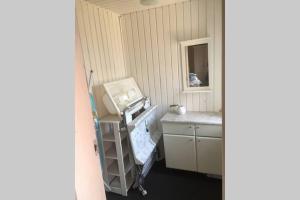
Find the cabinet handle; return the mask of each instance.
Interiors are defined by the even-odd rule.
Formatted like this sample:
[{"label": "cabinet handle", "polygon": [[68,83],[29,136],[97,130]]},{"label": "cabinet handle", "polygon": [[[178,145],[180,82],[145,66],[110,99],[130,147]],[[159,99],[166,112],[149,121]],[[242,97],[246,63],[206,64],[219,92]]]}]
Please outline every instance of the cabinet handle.
[{"label": "cabinet handle", "polygon": [[192,140],[194,139],[189,139],[190,142],[194,141]]}]

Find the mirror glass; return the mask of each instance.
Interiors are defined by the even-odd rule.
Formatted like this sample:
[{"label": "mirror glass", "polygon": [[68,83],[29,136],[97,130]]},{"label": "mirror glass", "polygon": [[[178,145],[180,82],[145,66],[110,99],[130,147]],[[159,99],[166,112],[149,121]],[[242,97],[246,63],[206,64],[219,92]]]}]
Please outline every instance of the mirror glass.
[{"label": "mirror glass", "polygon": [[188,81],[187,86],[190,87],[205,87],[209,86],[209,77],[208,56],[208,43],[202,43],[204,44],[199,44],[190,46],[189,45],[187,50],[188,64]]}]

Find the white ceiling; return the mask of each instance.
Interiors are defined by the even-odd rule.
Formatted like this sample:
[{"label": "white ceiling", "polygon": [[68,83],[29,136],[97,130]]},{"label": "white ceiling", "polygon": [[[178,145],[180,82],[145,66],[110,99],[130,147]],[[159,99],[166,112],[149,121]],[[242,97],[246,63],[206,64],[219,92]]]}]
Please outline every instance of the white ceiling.
[{"label": "white ceiling", "polygon": [[141,10],[145,10],[151,8],[159,7],[165,5],[181,2],[187,1],[189,0],[160,0],[158,1],[160,2],[155,5],[149,6],[145,6],[141,4],[140,5],[140,0],[87,0],[87,1],[95,4],[103,8],[109,9],[110,10],[116,13],[120,14],[124,14]]}]

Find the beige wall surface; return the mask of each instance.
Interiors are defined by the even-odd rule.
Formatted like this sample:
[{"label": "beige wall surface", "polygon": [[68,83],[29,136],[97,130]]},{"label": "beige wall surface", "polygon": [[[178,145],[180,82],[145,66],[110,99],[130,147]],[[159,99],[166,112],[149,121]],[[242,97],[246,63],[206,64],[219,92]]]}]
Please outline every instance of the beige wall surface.
[{"label": "beige wall surface", "polygon": [[121,38],[121,34],[119,20],[119,15],[108,10],[82,0],[76,0],[76,19],[78,22],[79,33],[82,46],[83,57],[83,61],[86,71],[87,79],[90,74],[90,70],[94,71],[92,86],[96,101],[98,114],[103,117],[107,112],[104,105],[103,106],[102,98],[104,90],[102,86],[103,83],[120,79],[129,76],[124,64],[122,43]]},{"label": "beige wall surface", "polygon": [[[156,8],[130,13],[125,15],[121,15],[120,19],[122,36],[124,47],[124,57],[126,67],[130,75],[134,77],[144,94],[151,97],[152,102],[159,105],[159,118],[167,111],[169,104],[181,104],[191,111],[219,111],[221,108],[221,49],[222,30],[221,21],[221,0],[191,0],[184,2],[178,3]],[[214,53],[214,87],[212,92],[208,93],[182,93],[181,85],[182,77],[181,72],[180,49],[179,42],[203,37],[208,37],[212,38]]]},{"label": "beige wall surface", "polygon": [[[134,77],[144,95],[149,96],[154,104],[159,105],[157,117],[159,118],[167,111],[169,104],[181,104],[191,111],[220,111],[221,107],[221,64],[222,42],[222,13],[221,0],[192,0],[155,8],[129,13],[122,16],[108,10],[82,0],[76,0],[76,19],[78,20],[80,36],[84,58],[84,63],[88,77],[90,69],[93,69],[95,73],[93,84],[97,104],[97,108],[101,117],[107,113],[102,102],[103,90],[102,83],[130,76]],[[182,93],[182,83],[180,49],[179,45],[180,41],[199,38],[208,37],[212,38],[214,53],[213,65],[214,65],[214,87],[212,92],[192,93]]]}]

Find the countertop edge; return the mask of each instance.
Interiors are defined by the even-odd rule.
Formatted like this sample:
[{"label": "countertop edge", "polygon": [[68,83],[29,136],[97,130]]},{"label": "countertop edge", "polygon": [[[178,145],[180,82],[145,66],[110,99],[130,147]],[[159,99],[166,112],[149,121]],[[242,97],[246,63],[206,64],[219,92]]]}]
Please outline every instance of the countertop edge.
[{"label": "countertop edge", "polygon": [[[191,111],[193,112],[188,112],[184,115],[175,115],[174,113],[168,112],[159,120],[162,123],[180,123],[184,124],[185,123],[194,124],[213,125],[218,125],[222,126],[222,117],[220,112],[199,112]],[[190,114],[190,118],[189,116]]]},{"label": "countertop edge", "polygon": [[178,121],[160,120],[161,123],[178,123],[187,124],[185,123],[196,124],[211,125],[222,125],[222,121],[221,123],[207,122],[203,122],[187,121]]}]

